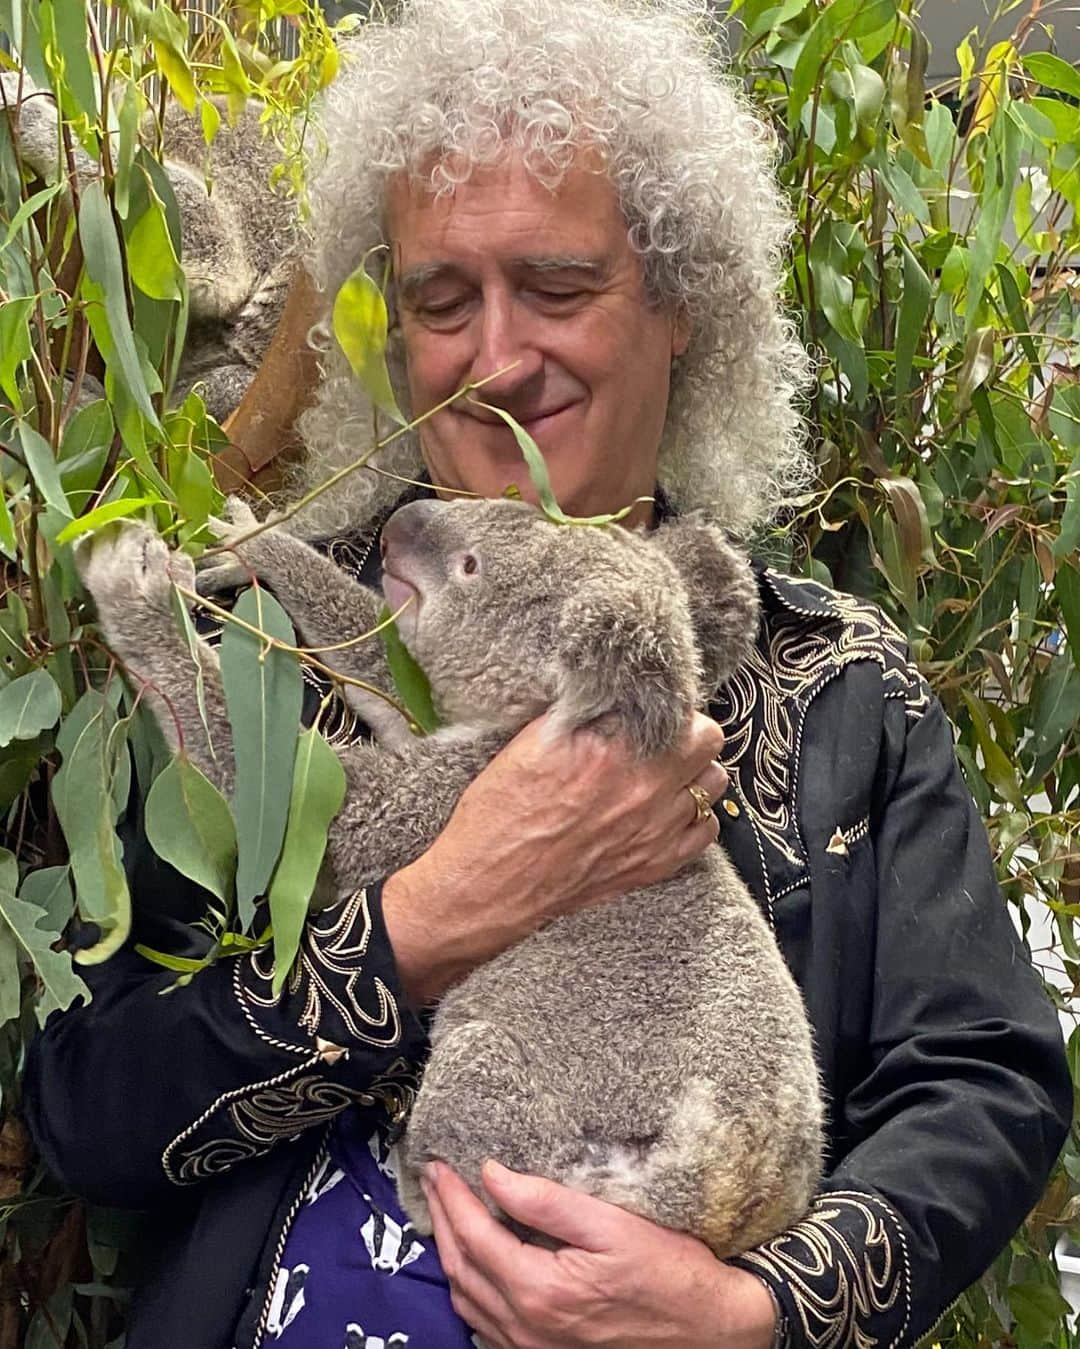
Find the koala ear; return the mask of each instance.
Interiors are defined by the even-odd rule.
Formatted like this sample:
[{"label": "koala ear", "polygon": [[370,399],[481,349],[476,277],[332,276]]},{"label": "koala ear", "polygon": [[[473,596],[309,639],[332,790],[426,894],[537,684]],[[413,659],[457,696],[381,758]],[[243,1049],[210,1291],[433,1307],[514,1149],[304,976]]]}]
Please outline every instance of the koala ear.
[{"label": "koala ear", "polygon": [[652,544],[673,563],[686,589],[694,633],[701,659],[703,691],[708,697],[726,680],[754,646],[759,626],[759,601],[758,586],[748,559],[728,542],[721,529],[692,514],[660,525],[650,537]]},{"label": "koala ear", "polygon": [[648,758],[675,745],[698,701],[697,658],[685,600],[677,584],[664,588],[627,582],[617,589],[594,583],[583,588],[563,607],[555,642],[555,674],[556,700],[551,711],[556,731],[589,726],[626,735],[638,755]]}]

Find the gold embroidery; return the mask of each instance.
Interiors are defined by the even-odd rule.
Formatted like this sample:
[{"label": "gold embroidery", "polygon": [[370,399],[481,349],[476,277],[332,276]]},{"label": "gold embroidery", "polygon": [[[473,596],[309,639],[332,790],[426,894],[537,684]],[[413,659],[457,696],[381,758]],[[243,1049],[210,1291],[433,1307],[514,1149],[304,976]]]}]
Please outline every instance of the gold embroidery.
[{"label": "gold embroidery", "polygon": [[810,704],[826,685],[854,661],[873,661],[881,668],[884,698],[904,698],[907,715],[920,716],[929,702],[929,687],[908,660],[906,638],[874,604],[766,570],[763,579],[780,604],[766,611],[758,643],[722,689],[717,707],[726,742],[721,759],[753,828],[762,864],[767,903],[801,883],[808,872],[807,853],[793,808],[797,794],[804,717]]},{"label": "gold embroidery", "polygon": [[[381,979],[365,976],[362,964],[372,929],[366,891],[361,888],[348,898],[310,918],[305,927],[297,960],[286,984],[287,995],[300,1003],[298,1026],[312,1036],[320,1034],[325,1014],[336,1014],[352,1039],[378,1048],[393,1047],[401,1037],[401,1018],[395,999]],[[271,990],[274,970],[272,949],[263,947],[246,958],[250,977],[241,986],[241,996],[251,1009],[273,1009],[279,1005]]]},{"label": "gold embroidery", "polygon": [[[280,1141],[294,1139],[307,1129],[326,1123],[352,1104],[368,1107],[381,1105],[392,1125],[398,1125],[408,1114],[418,1086],[420,1069],[400,1057],[364,1091],[327,1079],[322,1073],[322,1056],[316,1053],[311,1060],[263,1082],[225,1094],[168,1145],[162,1157],[162,1166],[170,1180],[177,1185],[193,1183],[229,1170],[236,1163],[264,1153]],[[211,1127],[215,1130],[211,1138],[204,1137]],[[223,1137],[219,1132],[224,1124],[227,1131]]]},{"label": "gold embroidery", "polygon": [[[896,1347],[902,1345],[910,1322],[910,1274],[905,1239],[898,1217],[884,1201],[871,1195],[847,1191],[819,1194],[809,1215],[786,1232],[739,1257],[740,1262],[769,1273],[789,1289],[804,1340],[817,1349]],[[869,1329],[874,1321],[876,1334]]]}]

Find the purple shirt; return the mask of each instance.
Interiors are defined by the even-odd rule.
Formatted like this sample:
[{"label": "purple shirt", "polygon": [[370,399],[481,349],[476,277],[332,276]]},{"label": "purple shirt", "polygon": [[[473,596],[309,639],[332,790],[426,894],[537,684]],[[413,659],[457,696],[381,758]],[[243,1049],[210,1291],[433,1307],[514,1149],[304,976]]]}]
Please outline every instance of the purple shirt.
[{"label": "purple shirt", "polygon": [[418,1236],[399,1205],[395,1183],[395,1158],[382,1132],[361,1131],[359,1111],[345,1110],[332,1127],[327,1158],[310,1185],[288,1233],[271,1300],[265,1343],[288,1349],[475,1349],[471,1331],[455,1312],[433,1238]]}]

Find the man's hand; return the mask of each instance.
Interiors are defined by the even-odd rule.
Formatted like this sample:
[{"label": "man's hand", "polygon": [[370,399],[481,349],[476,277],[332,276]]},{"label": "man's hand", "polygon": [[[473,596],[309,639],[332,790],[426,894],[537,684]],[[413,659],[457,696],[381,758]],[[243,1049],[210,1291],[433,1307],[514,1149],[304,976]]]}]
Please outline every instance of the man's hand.
[{"label": "man's hand", "polygon": [[694,715],[678,748],[649,760],[636,759],[622,742],[587,731],[553,737],[546,716],[529,723],[490,763],[463,794],[448,824],[426,853],[390,878],[383,889],[383,911],[402,981],[416,1006],[436,998],[471,970],[558,916],[668,878],[706,850],[717,838],[719,824],[711,811],[701,820],[689,784],[701,789],[713,803],[727,790],[727,774],[715,760],[724,742],[720,727],[704,716]]},{"label": "man's hand", "polygon": [[537,1177],[521,1175],[489,1161],[484,1170],[484,1187],[507,1215],[566,1244],[556,1252],[524,1244],[491,1215],[457,1175],[441,1162],[430,1165],[424,1186],[440,1257],[451,1286],[453,1306],[490,1349],[582,1349],[586,1346],[608,1346],[612,1349],[660,1349],[667,1344],[685,1349],[768,1349],[775,1329],[775,1312],[769,1292],[755,1276],[722,1263],[698,1240],[655,1225],[610,1204]]}]

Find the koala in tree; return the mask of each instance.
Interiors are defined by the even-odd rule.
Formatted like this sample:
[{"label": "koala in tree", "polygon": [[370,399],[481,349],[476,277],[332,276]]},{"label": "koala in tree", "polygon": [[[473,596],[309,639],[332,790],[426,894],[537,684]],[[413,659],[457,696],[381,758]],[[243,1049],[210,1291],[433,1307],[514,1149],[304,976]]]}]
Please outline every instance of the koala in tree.
[{"label": "koala in tree", "polygon": [[[669,880],[557,920],[476,970],[443,997],[433,1021],[431,1056],[403,1142],[399,1189],[417,1229],[432,1231],[418,1176],[429,1158],[445,1159],[481,1194],[479,1168],[487,1157],[566,1183],[704,1240],[721,1258],[754,1245],[802,1217],[821,1172],[821,1107],[810,1035],[801,999],[759,908],[719,845]],[[688,718],[745,655],[757,629],[757,590],[750,568],[715,529],[693,519],[674,521],[645,536],[618,528],[560,528],[520,501],[415,502],[399,509],[383,529],[384,591],[392,609],[412,600],[397,621],[403,640],[427,673],[444,729],[418,740],[389,723],[382,744],[357,744],[340,752],[349,785],[344,806],[331,828],[325,869],[334,895],[343,895],[414,860],[443,829],[463,789],[517,730],[547,709],[552,736],[584,728],[620,735],[644,758],[674,746]],[[232,779],[229,734],[214,651],[199,648],[214,758],[198,711],[191,658],[170,613],[170,577],[193,569],[147,530],[129,527],[81,550],[80,566],[106,637],[133,675],[150,682],[145,694],[174,746],[176,715],[190,756],[227,793]],[[374,626],[380,600],[300,541],[275,528],[243,541],[253,518],[238,510],[224,536],[244,565],[270,584],[309,644],[325,645]],[[330,655],[341,672],[378,681],[386,677],[375,642]],[[229,565],[203,579],[204,588],[236,581]]]},{"label": "koala in tree", "polygon": [[[269,176],[281,156],[260,124],[261,105],[249,104],[232,127],[226,119],[224,101],[216,100],[222,123],[211,148],[206,147],[199,121],[173,101],[167,103],[163,132],[165,150],[164,169],[175,194],[181,219],[181,263],[188,283],[190,302],[189,329],[174,396],[180,400],[198,382],[210,413],[221,421],[238,405],[268,346],[279,318],[294,270],[299,235],[295,204],[272,190]],[[21,103],[17,73],[0,74],[3,98],[24,164],[49,183],[66,170],[57,137],[57,110],[51,95],[23,80]],[[75,143],[75,170],[84,184],[99,176],[100,166]]]}]

